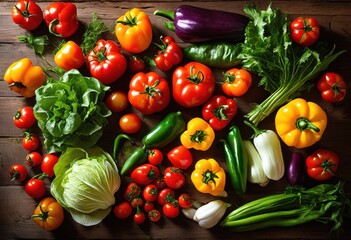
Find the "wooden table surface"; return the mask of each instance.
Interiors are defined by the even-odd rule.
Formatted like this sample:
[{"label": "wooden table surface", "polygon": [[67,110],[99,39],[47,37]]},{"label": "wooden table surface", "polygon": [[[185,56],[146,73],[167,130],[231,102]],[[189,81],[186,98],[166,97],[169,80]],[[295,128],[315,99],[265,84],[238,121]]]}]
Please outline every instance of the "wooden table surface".
[{"label": "wooden table surface", "polygon": [[[200,228],[196,222],[181,216],[173,221],[163,217],[161,222],[156,224],[147,222],[139,227],[130,220],[117,220],[112,213],[99,224],[92,227],[85,227],[74,222],[67,211],[64,222],[57,230],[48,233],[36,226],[31,217],[37,202],[28,196],[24,190],[24,184],[10,180],[7,174],[8,168],[14,163],[23,163],[27,152],[21,145],[22,131],[14,126],[12,119],[16,111],[21,107],[27,105],[34,105],[36,99],[26,99],[10,91],[1,77],[0,85],[0,239],[21,239],[25,238],[38,239],[87,239],[91,238],[106,239],[162,239],[171,238],[218,239],[322,239],[335,238],[335,235],[329,235],[330,226],[315,222],[288,228],[272,228],[244,233],[235,233],[217,226],[209,230]],[[274,1],[272,6],[287,12],[291,18],[299,16],[314,16],[322,27],[321,38],[334,42],[338,50],[349,50],[335,61],[328,70],[340,73],[350,85],[351,75],[351,2],[347,1]],[[192,2],[180,1],[89,1],[80,0],[74,1],[77,6],[80,29],[71,39],[80,40],[86,24],[90,21],[93,12],[109,26],[113,26],[116,19],[134,6],[143,9],[149,16],[158,34],[170,34],[184,47],[184,43],[161,24],[165,20],[152,14],[157,9],[173,10],[181,4],[187,4],[232,12],[243,13],[243,7],[250,1],[196,1]],[[303,150],[306,154],[318,147],[330,148],[339,154],[341,159],[340,168],[335,179],[342,179],[346,181],[346,186],[350,191],[351,179],[351,147],[349,137],[351,133],[351,100],[349,92],[344,101],[334,105],[322,101],[317,89],[313,87],[310,92],[302,94],[305,99],[318,103],[328,114],[328,125],[321,141],[309,148]],[[17,40],[19,36],[27,33],[11,21],[11,9],[15,1],[0,1],[0,72],[2,76],[11,63],[27,56],[36,64],[42,63],[25,44]],[[247,194],[241,196],[236,195],[227,184],[228,197],[223,200],[233,204],[228,213],[243,203],[271,194],[282,192],[287,184],[286,174],[280,181],[271,181],[265,188],[248,183]],[[250,108],[250,103],[262,101],[266,95],[263,89],[257,85],[258,81],[256,77],[248,93],[242,97],[236,99],[239,107],[239,111],[233,122],[241,127],[243,137],[248,138],[252,132],[242,124],[242,117]],[[170,111],[181,110],[186,121],[195,116],[200,116],[201,108],[185,109],[172,102],[170,108],[157,115],[141,116],[143,122],[141,132],[132,136],[138,140]],[[111,153],[113,139],[120,131],[116,125],[121,113],[115,113],[109,119],[109,123],[99,144],[102,148]],[[215,143],[208,152],[193,152],[195,159],[214,157],[224,165],[224,155]],[[188,180],[184,190],[190,193],[199,200],[208,201],[215,198],[196,192],[189,179],[190,169],[186,174]],[[127,73],[110,88],[126,90],[131,74]],[[274,129],[274,113],[260,124],[261,129]],[[351,222],[345,221],[345,230],[341,237],[345,239],[351,239]],[[283,144],[284,159],[286,167],[293,150]],[[262,9],[268,7],[269,1],[256,1]],[[37,1],[44,10],[50,1]],[[222,70],[214,69],[216,78],[219,79]],[[30,177],[37,173],[39,169],[29,169]],[[216,135],[216,141],[225,134],[223,130]],[[47,60],[53,64],[52,54],[47,53]],[[103,37],[116,40],[115,36],[111,33]],[[51,180],[46,179],[45,183],[49,191]],[[166,153],[174,144],[161,150]],[[168,79],[171,73],[160,73]],[[40,134],[40,129],[34,126],[34,132]],[[134,111],[130,106],[123,113]],[[120,198],[120,190],[115,197]],[[46,25],[40,25],[44,29]]]}]

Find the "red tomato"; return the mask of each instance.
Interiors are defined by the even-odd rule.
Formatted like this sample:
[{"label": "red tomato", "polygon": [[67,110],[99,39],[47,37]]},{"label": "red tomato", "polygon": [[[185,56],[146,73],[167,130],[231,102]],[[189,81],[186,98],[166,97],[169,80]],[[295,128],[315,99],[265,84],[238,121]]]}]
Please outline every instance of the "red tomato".
[{"label": "red tomato", "polygon": [[157,222],[161,219],[161,215],[160,211],[157,210],[157,209],[153,209],[148,212],[148,217],[151,222]]},{"label": "red tomato", "polygon": [[164,189],[166,187],[166,183],[164,181],[163,177],[158,177],[153,183],[159,190],[162,189]]},{"label": "red tomato", "polygon": [[335,152],[325,149],[317,149],[317,150],[306,158],[306,163],[308,175],[312,178],[316,180],[322,181],[327,180],[333,177],[335,174],[338,168],[339,164],[339,157]]},{"label": "red tomato", "polygon": [[113,112],[120,112],[126,109],[128,105],[129,104],[127,95],[125,92],[117,90],[109,94],[105,100],[105,104],[110,111]]},{"label": "red tomato", "polygon": [[178,199],[179,206],[182,208],[188,208],[192,206],[193,205],[193,201],[190,195],[191,194],[184,193],[180,195]]},{"label": "red tomato", "polygon": [[158,149],[152,149],[148,151],[148,160],[150,164],[156,165],[160,165],[162,163],[163,159],[163,153]]},{"label": "red tomato", "polygon": [[128,98],[130,103],[139,111],[144,114],[150,114],[161,111],[166,108],[170,101],[170,91],[169,87],[168,82],[155,72],[144,73],[140,72],[133,76],[130,82],[129,87]]},{"label": "red tomato", "polygon": [[49,177],[53,177],[55,175],[54,171],[54,167],[55,165],[58,161],[58,156],[57,156],[54,154],[46,154],[44,157],[42,162],[41,165],[42,172],[47,174],[48,176]]},{"label": "red tomato", "polygon": [[141,189],[139,185],[133,182],[131,183],[129,183],[124,193],[124,199],[130,202],[133,199],[139,196],[141,192]]},{"label": "red tomato", "polygon": [[145,65],[144,61],[140,58],[134,55],[130,57],[128,63],[128,68],[130,72],[134,73],[138,73],[144,71],[145,67]]},{"label": "red tomato", "polygon": [[174,166],[184,170],[189,168],[191,165],[193,161],[193,158],[191,153],[190,150],[182,145],[179,146],[174,148],[168,152],[167,157],[172,164]]},{"label": "red tomato", "polygon": [[292,40],[293,41],[299,44],[304,47],[310,46],[312,45],[318,40],[320,32],[320,28],[318,23],[316,19],[311,17],[299,17],[295,19],[290,23],[290,36]]},{"label": "red tomato", "polygon": [[222,88],[223,91],[226,95],[234,97],[238,97],[243,95],[247,92],[250,87],[252,83],[252,78],[251,73],[244,69],[242,69],[233,68],[228,70],[224,74]]},{"label": "red tomato", "polygon": [[146,201],[152,202],[157,200],[158,195],[158,191],[157,187],[153,184],[150,184],[146,186],[143,191],[143,196]]},{"label": "red tomato", "polygon": [[150,164],[142,164],[133,170],[131,174],[131,177],[134,182],[141,185],[147,185],[153,183],[155,179],[156,179],[160,176],[160,172],[158,168],[154,165]]},{"label": "red tomato", "polygon": [[13,22],[17,24],[22,28],[30,31],[36,29],[41,23],[43,19],[43,12],[39,5],[34,2],[35,1],[29,0],[20,0],[13,6],[12,11],[12,16]]},{"label": "red tomato", "polygon": [[40,142],[39,137],[35,134],[30,133],[26,132],[25,133],[25,137],[22,138],[22,144],[23,148],[29,151],[33,151],[37,149],[39,146]]},{"label": "red tomato", "polygon": [[8,172],[10,177],[11,177],[11,181],[16,180],[20,181],[20,182],[25,180],[27,177],[28,173],[26,167],[21,164],[15,164],[10,167]]},{"label": "red tomato", "polygon": [[114,215],[119,219],[124,219],[130,217],[132,213],[132,207],[130,203],[126,201],[124,201],[115,206],[113,212],[114,210]]},{"label": "red tomato", "polygon": [[111,84],[119,79],[125,72],[127,68],[127,60],[122,54],[116,42],[110,40],[106,40],[100,39],[95,45],[94,49],[90,50],[86,57],[86,62],[92,76],[94,77],[104,84],[107,85]]},{"label": "red tomato", "polygon": [[137,214],[136,212],[133,219],[136,224],[141,224],[145,222],[145,213],[138,209]]},{"label": "red tomato", "polygon": [[176,189],[178,189],[184,186],[185,184],[185,178],[183,174],[181,169],[173,166],[169,167],[167,167],[164,172],[164,180],[166,184],[169,188]]},{"label": "red tomato", "polygon": [[122,116],[119,121],[119,125],[122,131],[128,133],[135,133],[139,131],[141,127],[141,120],[139,116],[135,113],[129,113]]},{"label": "red tomato", "polygon": [[347,85],[342,76],[336,73],[332,72],[328,72],[321,77],[318,82],[317,85],[318,90],[321,92],[321,97],[326,101],[332,103],[338,102],[342,101],[345,97],[347,89]]},{"label": "red tomato", "polygon": [[174,218],[178,217],[179,213],[179,209],[178,205],[177,205],[173,203],[169,202],[165,204],[162,209],[165,216],[169,218]]},{"label": "red tomato", "polygon": [[215,82],[213,73],[211,69],[205,65],[197,62],[190,62],[184,66],[178,67],[174,72],[172,77],[173,95],[176,102],[182,106],[189,108],[199,106],[206,102],[210,98],[214,92],[215,88]]},{"label": "red tomato", "polygon": [[22,108],[21,108],[18,110],[13,118],[15,126],[21,129],[27,129],[31,128],[34,124],[36,120],[35,115],[34,117],[34,112],[32,107],[27,106]]},{"label": "red tomato", "polygon": [[43,197],[46,192],[46,189],[44,181],[41,179],[33,178],[28,181],[27,182],[25,186],[25,192],[30,196],[33,198],[39,199],[39,198]]},{"label": "red tomato", "polygon": [[162,206],[168,202],[171,202],[175,200],[175,193],[173,189],[169,188],[165,188],[161,190],[158,195],[157,201],[161,206],[162,204]]},{"label": "red tomato", "polygon": [[130,203],[131,203],[131,205],[133,208],[142,207],[144,203],[144,200],[140,197],[136,197],[132,199]]},{"label": "red tomato", "polygon": [[31,152],[26,155],[25,161],[28,166],[34,167],[40,165],[42,163],[43,159],[40,153],[36,152]]},{"label": "red tomato", "polygon": [[146,201],[144,205],[144,210],[147,212],[152,211],[150,210],[154,209],[155,205],[154,202],[150,202]]}]

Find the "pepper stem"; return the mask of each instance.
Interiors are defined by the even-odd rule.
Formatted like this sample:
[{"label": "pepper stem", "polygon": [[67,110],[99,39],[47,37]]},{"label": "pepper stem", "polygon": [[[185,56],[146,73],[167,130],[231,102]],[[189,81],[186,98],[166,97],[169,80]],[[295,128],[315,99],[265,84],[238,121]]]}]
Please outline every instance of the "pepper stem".
[{"label": "pepper stem", "polygon": [[204,131],[200,130],[196,130],[196,132],[192,135],[191,136],[191,142],[201,143],[205,138],[207,135]]},{"label": "pepper stem", "polygon": [[203,183],[208,184],[211,180],[214,184],[215,186],[216,184],[215,178],[219,178],[214,172],[208,169],[201,175],[203,176],[202,181]]},{"label": "pepper stem", "polygon": [[61,37],[62,37],[62,35],[56,32],[54,29],[59,23],[60,22],[59,19],[55,19],[51,21],[48,28],[50,33],[56,36]]},{"label": "pepper stem", "polygon": [[303,117],[301,117],[297,119],[295,124],[297,129],[301,131],[307,130],[310,129],[316,132],[318,132],[321,130],[318,127],[311,123],[312,122],[308,119]]},{"label": "pepper stem", "polygon": [[174,12],[172,11],[156,10],[155,12],[154,10],[154,15],[156,15],[164,17],[170,20],[174,21]]},{"label": "pepper stem", "polygon": [[264,132],[265,132],[265,130],[261,130],[255,125],[249,121],[244,120],[246,121],[243,122],[248,126],[254,131],[253,138],[257,137],[258,135]]}]

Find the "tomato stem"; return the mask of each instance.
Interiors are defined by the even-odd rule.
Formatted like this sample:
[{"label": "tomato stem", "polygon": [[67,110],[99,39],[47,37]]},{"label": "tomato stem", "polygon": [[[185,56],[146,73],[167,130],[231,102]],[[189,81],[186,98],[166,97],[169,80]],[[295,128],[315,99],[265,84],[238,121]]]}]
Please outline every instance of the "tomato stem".
[{"label": "tomato stem", "polygon": [[49,217],[48,211],[43,211],[42,207],[43,206],[39,205],[41,213],[39,214],[32,215],[32,218],[39,218],[44,221]]}]

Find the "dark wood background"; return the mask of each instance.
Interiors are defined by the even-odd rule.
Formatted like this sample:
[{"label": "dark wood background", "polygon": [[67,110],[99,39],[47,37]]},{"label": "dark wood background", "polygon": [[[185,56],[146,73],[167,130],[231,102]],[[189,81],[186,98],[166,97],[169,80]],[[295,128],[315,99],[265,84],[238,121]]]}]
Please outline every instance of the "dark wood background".
[{"label": "dark wood background", "polygon": [[[21,239],[25,238],[38,239],[86,239],[90,238],[107,239],[143,239],[152,238],[163,239],[167,238],[224,239],[319,239],[337,238],[335,235],[328,235],[331,226],[315,222],[288,228],[274,228],[244,233],[234,233],[218,226],[209,230],[202,229],[193,221],[182,216],[174,220],[163,218],[161,222],[156,224],[148,223],[138,226],[130,220],[118,220],[111,214],[97,226],[85,227],[74,222],[66,211],[64,223],[55,231],[47,232],[37,227],[31,217],[37,202],[25,194],[23,184],[10,180],[7,174],[8,167],[15,163],[24,163],[26,152],[21,145],[22,132],[13,125],[12,118],[20,106],[34,105],[35,99],[26,99],[10,91],[1,76],[0,83],[0,229],[1,239]],[[274,1],[272,6],[287,12],[291,18],[299,16],[314,16],[322,27],[321,38],[335,43],[338,50],[344,49],[349,50],[332,64],[328,70],[340,73],[350,85],[351,74],[351,36],[351,1]],[[171,34],[181,45],[186,46],[173,33],[166,30],[162,24],[164,19],[154,16],[153,12],[157,9],[173,10],[181,4],[189,4],[203,7],[240,13],[245,5],[254,1],[103,1],[87,1],[81,0],[75,1],[81,26],[72,39],[79,42],[93,11],[112,29],[117,18],[133,7],[138,7],[148,13],[157,34]],[[301,150],[304,154],[308,154],[318,147],[330,148],[339,154],[341,158],[340,168],[334,181],[344,179],[349,192],[351,183],[351,147],[349,137],[351,133],[351,105],[350,92],[342,103],[332,105],[321,100],[317,89],[313,88],[302,96],[307,100],[317,102],[328,114],[328,125],[321,141],[309,148]],[[11,17],[11,9],[15,1],[0,1],[0,72],[2,76],[11,63],[27,56],[36,64],[43,64],[25,44],[18,41],[18,36],[26,34],[24,30],[13,23]],[[249,184],[246,195],[238,196],[227,186],[229,197],[222,200],[233,203],[228,213],[241,204],[267,195],[282,192],[287,184],[287,179],[285,175],[280,181],[272,181],[265,187]],[[240,110],[232,122],[240,126],[244,138],[248,138],[253,133],[242,124],[242,116],[251,109],[251,103],[260,102],[267,96],[263,89],[257,86],[258,81],[256,77],[247,95],[236,99]],[[186,121],[195,116],[201,116],[201,108],[185,109],[171,101],[170,107],[160,114],[142,117],[143,123],[141,131],[132,136],[140,141],[144,134],[170,111],[181,110]],[[111,153],[113,138],[120,132],[117,122],[122,113],[134,111],[130,106],[124,112],[112,115],[103,137],[98,143],[102,148]],[[208,152],[193,152],[195,159],[214,157],[224,166],[224,156],[217,144],[218,139],[225,134],[225,130],[217,133],[215,142]],[[189,179],[190,171],[185,174],[188,180],[184,190],[190,193],[199,200],[208,201],[215,198],[196,192]],[[127,73],[119,81],[111,86],[112,90],[121,89],[126,91],[131,74]],[[274,129],[274,113],[260,124],[261,129]],[[351,221],[345,221],[345,231],[340,237],[346,239],[351,239]],[[293,150],[283,145],[284,156],[286,167]],[[258,6],[265,9],[270,1],[256,1]],[[52,1],[37,1],[43,10]],[[164,154],[180,142],[175,142],[163,149]],[[34,34],[46,33],[44,24]],[[216,79],[220,80],[221,70],[214,69]],[[107,38],[117,40],[112,32],[103,36]],[[47,51],[46,58],[53,64],[52,55]],[[30,177],[38,172],[38,169],[29,169]],[[161,73],[165,78],[170,79],[171,73]],[[46,179],[46,187],[50,189],[50,180]],[[40,135],[40,131],[36,126],[33,131]],[[115,197],[121,196],[119,191]],[[216,90],[220,94],[218,86]]]}]

